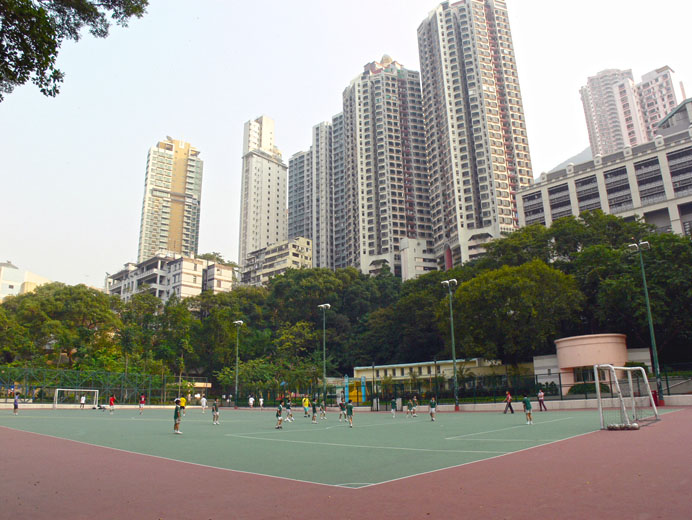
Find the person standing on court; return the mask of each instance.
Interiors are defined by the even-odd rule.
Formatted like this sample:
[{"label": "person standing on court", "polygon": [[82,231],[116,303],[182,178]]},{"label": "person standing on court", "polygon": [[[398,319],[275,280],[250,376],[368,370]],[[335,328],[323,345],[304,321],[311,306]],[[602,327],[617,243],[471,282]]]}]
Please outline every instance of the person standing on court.
[{"label": "person standing on court", "polygon": [[184,417],[185,413],[185,409],[187,401],[185,397],[184,396],[179,398],[179,404],[182,411],[182,414]]},{"label": "person standing on court", "polygon": [[396,409],[397,407],[397,403],[396,398],[392,398],[391,403],[391,407],[392,417],[395,418]]},{"label": "person standing on court", "polygon": [[353,428],[353,401],[349,400],[346,406],[346,414],[347,418],[350,428]]},{"label": "person standing on court", "polygon": [[18,410],[19,404],[18,397],[19,397],[17,393],[14,394],[13,409],[13,413],[15,416],[18,415]]},{"label": "person standing on court", "polygon": [[219,402],[216,398],[212,404],[212,412],[213,424],[215,425],[219,425]]},{"label": "person standing on court", "polygon": [[531,425],[533,424],[532,417],[532,407],[531,403],[529,399],[525,394],[522,399],[525,414],[526,414],[527,421],[527,425]]},{"label": "person standing on court", "polygon": [[183,434],[179,429],[181,420],[181,402],[180,398],[175,400],[174,419],[174,434]]},{"label": "person standing on court", "polygon": [[513,415],[514,411],[512,407],[512,397],[509,390],[508,391],[507,389],[506,394],[504,401],[506,404],[505,408],[503,413],[506,414],[509,409]]},{"label": "person standing on court", "polygon": [[434,422],[436,419],[436,415],[437,403],[434,394],[431,398],[429,405],[429,411],[431,419]]},{"label": "person standing on court", "polygon": [[204,414],[207,407],[207,400],[204,394],[203,394],[200,401],[201,406],[202,410],[202,414],[203,412]]},{"label": "person standing on court", "polygon": [[547,409],[544,403],[544,393],[542,389],[539,389],[539,391],[537,395],[539,404],[539,411],[547,411]]},{"label": "person standing on court", "polygon": [[144,405],[146,401],[146,398],[144,393],[141,393],[139,400],[139,415],[142,415],[143,413]]},{"label": "person standing on court", "polygon": [[110,414],[112,414],[114,411],[114,404],[116,399],[114,394],[111,394],[109,401]]},{"label": "person standing on court", "polygon": [[84,409],[86,398],[84,394],[82,394],[80,398],[80,409]]}]

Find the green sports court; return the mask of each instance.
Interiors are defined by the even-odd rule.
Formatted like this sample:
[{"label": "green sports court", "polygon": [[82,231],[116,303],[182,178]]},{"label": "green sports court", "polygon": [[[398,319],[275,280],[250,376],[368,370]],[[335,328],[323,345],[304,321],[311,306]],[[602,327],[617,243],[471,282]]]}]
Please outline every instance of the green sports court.
[{"label": "green sports court", "polygon": [[109,448],[218,468],[335,486],[359,488],[500,456],[579,436],[599,429],[597,411],[571,411],[534,413],[534,425],[527,425],[524,414],[480,413],[439,413],[435,423],[425,413],[409,419],[400,411],[394,419],[390,413],[355,412],[353,429],[339,421],[337,413],[329,413],[327,419],[314,424],[301,413],[296,414],[294,422],[285,422],[282,430],[275,430],[275,415],[273,411],[221,410],[221,425],[213,425],[210,410],[189,409],[181,424],[182,435],[173,435],[173,409],[146,409],[142,416],[136,408],[119,408],[112,414],[102,410],[26,409],[17,417],[7,414],[0,417],[0,425]]}]

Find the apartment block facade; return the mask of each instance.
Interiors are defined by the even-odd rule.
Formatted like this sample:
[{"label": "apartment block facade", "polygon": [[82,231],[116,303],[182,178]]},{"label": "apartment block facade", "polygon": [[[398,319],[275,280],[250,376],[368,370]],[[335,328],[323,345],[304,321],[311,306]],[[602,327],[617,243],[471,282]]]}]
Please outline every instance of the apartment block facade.
[{"label": "apartment block facade", "polygon": [[304,237],[295,237],[252,252],[248,256],[245,264],[242,269],[241,278],[242,283],[246,285],[264,285],[273,277],[284,273],[289,269],[311,268],[313,263],[312,252],[312,241]]},{"label": "apartment block facade", "polygon": [[447,269],[477,257],[483,253],[485,243],[519,227],[516,192],[532,183],[533,177],[518,75],[506,5],[503,0],[463,0],[455,3],[444,2],[432,11],[418,28],[423,98],[427,135],[427,160],[430,179],[430,200],[432,223],[433,252],[439,268]]},{"label": "apartment block facade", "polygon": [[211,261],[190,257],[186,257],[174,252],[160,252],[152,257],[141,262],[125,264],[123,269],[114,274],[110,275],[106,278],[106,292],[111,295],[116,295],[125,301],[129,301],[135,294],[147,292],[166,302],[173,296],[182,299],[200,295],[203,290],[211,290],[216,293],[233,290],[233,274],[232,267],[216,264]]},{"label": "apartment block facade", "polygon": [[159,251],[171,251],[188,256],[193,256],[197,253],[199,234],[203,164],[198,150],[188,143],[168,137],[155,145],[148,152],[138,251],[138,263],[152,257]]},{"label": "apartment block facade", "polygon": [[586,84],[580,91],[593,156],[614,154],[628,146],[633,147],[653,140],[659,122],[677,106],[677,100],[673,79],[673,70],[667,65],[644,75],[640,83],[635,83],[631,70],[607,69],[588,79]]},{"label": "apartment block facade", "polygon": [[343,205],[340,216],[343,220],[343,228],[345,263],[359,269],[364,273],[377,273],[386,263],[394,274],[401,275],[400,240],[407,238],[428,240],[432,238],[425,150],[425,133],[419,72],[408,70],[386,55],[379,61],[367,64],[361,74],[353,80],[343,93],[343,140],[344,152]]},{"label": "apartment block facade", "polygon": [[263,115],[253,121],[246,122],[244,130],[239,247],[238,265],[243,266],[250,252],[258,250],[278,242],[286,240],[288,234],[286,201],[287,193],[287,166],[283,163],[281,153],[274,143],[274,121]]},{"label": "apartment block facade", "polygon": [[692,101],[682,104],[661,122],[657,130],[659,134],[653,141],[634,147],[628,147],[617,153],[604,156],[596,156],[594,160],[543,175],[534,185],[521,191],[519,195],[520,222],[522,226],[538,223],[549,226],[558,218],[568,216],[578,216],[582,211],[598,209],[625,218],[641,217],[661,231],[669,231],[680,234],[692,235],[692,127]]}]

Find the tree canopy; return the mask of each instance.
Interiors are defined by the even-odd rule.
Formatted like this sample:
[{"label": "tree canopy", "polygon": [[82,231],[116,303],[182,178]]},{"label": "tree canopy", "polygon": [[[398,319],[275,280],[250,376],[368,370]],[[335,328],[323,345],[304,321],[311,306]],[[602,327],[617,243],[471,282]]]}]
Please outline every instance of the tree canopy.
[{"label": "tree canopy", "polygon": [[60,47],[65,40],[80,40],[82,29],[86,27],[93,36],[105,39],[112,24],[126,26],[131,18],[143,16],[149,0],[0,0],[0,102],[4,99],[3,94],[11,93],[14,88],[30,81],[35,84],[45,96],[57,96],[65,74],[55,66]]}]

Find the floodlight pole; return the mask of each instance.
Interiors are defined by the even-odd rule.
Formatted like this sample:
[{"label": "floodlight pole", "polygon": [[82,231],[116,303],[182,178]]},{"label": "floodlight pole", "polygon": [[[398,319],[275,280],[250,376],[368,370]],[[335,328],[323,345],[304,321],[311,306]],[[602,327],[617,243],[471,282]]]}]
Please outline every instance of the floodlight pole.
[{"label": "floodlight pole", "polygon": [[453,308],[452,299],[453,293],[452,288],[457,286],[457,279],[449,279],[440,283],[448,289],[449,299],[450,322],[451,344],[452,348],[453,368],[454,402],[455,400],[455,411],[459,411],[458,390],[455,345],[455,338],[453,320]]},{"label": "floodlight pole", "polygon": [[629,249],[637,252],[639,257],[644,291],[651,345],[652,360],[654,367],[658,396],[660,405],[664,404],[663,390],[661,377],[659,367],[658,357],[650,303],[643,259],[642,249],[650,249],[650,243],[646,241],[629,244],[628,247]]},{"label": "floodlight pole", "polygon": [[330,303],[326,303],[324,304],[318,305],[318,308],[322,310],[323,318],[323,398],[326,406],[327,402],[326,383],[326,310],[330,309]]},{"label": "floodlight pole", "polygon": [[239,332],[240,328],[243,324],[243,320],[238,320],[233,322],[234,325],[236,325],[237,334],[236,337],[236,352],[235,385],[235,391],[234,408],[237,409],[238,407],[238,380],[239,358]]}]

